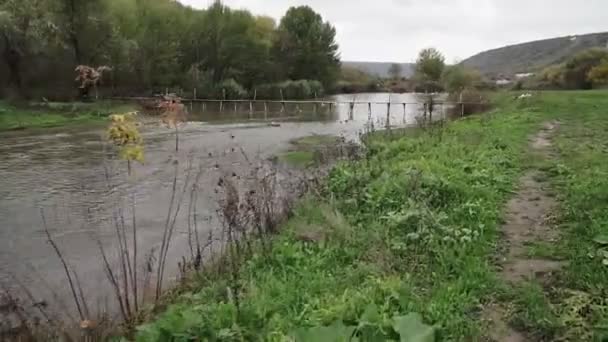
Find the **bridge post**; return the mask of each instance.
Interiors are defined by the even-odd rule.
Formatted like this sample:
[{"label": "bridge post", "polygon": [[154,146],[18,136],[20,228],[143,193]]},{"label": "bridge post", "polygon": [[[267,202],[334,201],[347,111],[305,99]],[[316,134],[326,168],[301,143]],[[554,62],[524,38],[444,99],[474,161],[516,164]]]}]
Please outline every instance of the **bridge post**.
[{"label": "bridge post", "polygon": [[391,107],[390,98],[389,101],[387,104],[386,124],[387,131],[388,130],[390,130],[390,109]]},{"label": "bridge post", "polygon": [[403,105],[403,124],[407,123],[406,122],[406,104],[408,104],[404,102]]}]

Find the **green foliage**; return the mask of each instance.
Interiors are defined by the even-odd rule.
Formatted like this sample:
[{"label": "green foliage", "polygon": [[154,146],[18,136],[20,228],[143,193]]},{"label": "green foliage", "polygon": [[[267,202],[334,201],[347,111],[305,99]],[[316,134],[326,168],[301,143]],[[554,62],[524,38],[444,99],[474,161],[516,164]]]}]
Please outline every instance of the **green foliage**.
[{"label": "green foliage", "polygon": [[556,87],[561,87],[564,83],[564,65],[556,65],[550,66],[546,68],[542,71],[540,76],[541,80],[548,84],[549,86]]},{"label": "green foliage", "polygon": [[[378,135],[367,139],[368,154],[362,160],[338,165],[332,172],[321,195],[307,198],[298,205],[292,217],[273,240],[271,251],[254,253],[239,269],[238,310],[233,296],[226,289],[232,281],[228,275],[219,275],[217,280],[192,284],[193,292],[180,298],[154,321],[142,327],[137,336],[138,341],[180,340],[288,340],[293,337],[338,340],[350,337],[365,341],[403,340],[412,341],[482,340],[483,330],[474,313],[497,289],[493,267],[488,261],[494,250],[502,207],[522,169],[528,137],[544,118],[531,105],[516,110],[517,102],[503,101],[501,109],[482,117],[471,117],[443,127],[433,127],[408,136]],[[313,240],[302,238],[312,234],[322,236]]]},{"label": "green foliage", "polygon": [[281,94],[283,99],[307,99],[315,96],[320,97],[324,95],[324,87],[319,81],[307,80],[297,80],[293,81],[288,81],[277,83],[260,85],[262,86],[256,88],[258,98],[263,99],[281,99]]},{"label": "green foliage", "polygon": [[412,313],[405,316],[394,317],[393,329],[399,333],[401,342],[435,342],[435,328],[424,324],[420,315],[416,313]]},{"label": "green foliage", "polygon": [[589,81],[593,83],[594,84],[604,84],[608,83],[608,57],[607,57],[598,65],[594,67],[589,71],[588,76]]},{"label": "green foliage", "polygon": [[340,63],[337,44],[335,40],[336,30],[329,22],[324,22],[322,17],[308,6],[291,7],[280,22],[274,47],[274,55],[275,59],[288,79],[294,80],[303,79],[317,79],[326,87],[332,86],[339,74]]},{"label": "green foliage", "polygon": [[462,91],[468,88],[474,87],[481,79],[481,75],[474,70],[467,69],[467,68],[461,65],[455,65],[453,66],[449,66],[444,69],[441,79],[444,87],[447,92],[452,93],[457,93]]},{"label": "green foliage", "polygon": [[222,98],[221,96],[225,95],[226,99],[241,99],[247,96],[247,91],[238,83],[233,79],[229,79],[220,83],[218,87],[217,94],[218,98]]},{"label": "green foliage", "polygon": [[359,326],[345,326],[343,322],[337,321],[329,326],[306,328],[300,328],[293,334],[295,342],[330,342],[383,341],[390,340],[393,335],[398,335],[401,342],[435,342],[435,332],[436,328],[423,324],[421,315],[417,313],[411,313],[404,316],[396,316],[392,318],[391,330],[387,328],[389,322],[383,322],[383,318],[375,305],[371,304],[365,310],[359,320]]},{"label": "green foliage", "polygon": [[335,147],[336,145],[341,143],[339,137],[328,135],[310,135],[312,136],[307,136],[297,139],[291,141],[291,146],[290,150],[279,155],[278,159],[283,161],[293,166],[302,167],[306,167],[312,165],[317,161],[315,158],[317,150],[327,150]]},{"label": "green foliage", "polygon": [[142,139],[134,119],[135,113],[128,113],[126,114],[115,114],[110,116],[111,123],[107,131],[108,140],[114,144],[119,150],[119,155],[121,159],[129,161],[137,161],[143,164],[144,158]]},{"label": "green foliage", "polygon": [[576,55],[565,63],[564,80],[565,87],[572,89],[592,89],[593,84],[589,77],[589,73],[596,67],[601,64],[604,60],[608,58],[608,49],[592,48]]},{"label": "green foliage", "polygon": [[523,328],[536,340],[593,341],[603,341],[608,335],[608,295],[605,285],[608,281],[608,269],[605,252],[608,233],[608,216],[605,207],[608,182],[604,176],[608,171],[608,158],[606,144],[608,128],[604,107],[608,105],[608,98],[605,91],[563,92],[541,92],[533,102],[524,105],[534,107],[537,113],[561,121],[552,141],[556,152],[542,168],[547,174],[553,190],[557,193],[558,207],[553,213],[556,217],[553,221],[560,233],[559,242],[546,241],[542,250],[534,246],[534,253],[539,257],[565,261],[563,269],[550,277],[544,277],[542,285],[534,281],[516,289],[512,296],[516,311],[512,320],[518,327]]},{"label": "green foliage", "polygon": [[68,103],[61,103],[51,102],[39,104],[33,103],[26,106],[16,106],[0,101],[0,130],[7,130],[31,128],[46,128],[58,126],[73,126],[78,125],[103,123],[111,113],[133,111],[133,105],[109,102],[85,103],[76,102]]},{"label": "green foliage", "polygon": [[304,167],[309,166],[313,161],[314,157],[314,153],[310,151],[289,151],[279,155],[279,159],[293,166]]},{"label": "green foliage", "polygon": [[356,327],[352,326],[347,327],[343,323],[339,321],[327,327],[317,327],[305,329],[298,329],[294,334],[294,340],[298,342],[348,342],[352,340],[352,337]]},{"label": "green foliage", "polygon": [[445,67],[445,58],[437,49],[433,48],[427,48],[420,51],[416,63],[416,77],[419,81],[424,82],[439,82]]},{"label": "green foliage", "polygon": [[100,84],[101,91],[108,91],[111,84],[113,92],[149,92],[182,87],[189,89],[196,87],[200,96],[214,96],[221,83],[233,80],[248,91],[262,84],[276,83],[286,80],[318,80],[324,84],[333,84],[337,78],[339,63],[334,28],[311,9],[291,8],[279,28],[271,17],[252,15],[249,11],[233,9],[216,0],[209,8],[201,10],[191,8],[171,0],[89,0],[5,0],[0,3],[0,24],[2,32],[3,63],[8,66],[9,77],[0,81],[0,88],[12,87],[23,95],[59,99],[71,99],[76,93],[73,83],[73,71],[76,65],[107,65],[113,69]]}]

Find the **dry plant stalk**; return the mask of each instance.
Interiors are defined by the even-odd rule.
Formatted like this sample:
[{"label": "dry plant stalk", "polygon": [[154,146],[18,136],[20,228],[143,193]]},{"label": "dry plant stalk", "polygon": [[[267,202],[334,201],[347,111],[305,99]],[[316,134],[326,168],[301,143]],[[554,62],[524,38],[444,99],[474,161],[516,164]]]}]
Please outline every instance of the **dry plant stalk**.
[{"label": "dry plant stalk", "polygon": [[175,129],[175,151],[177,152],[179,149],[179,125],[187,121],[187,113],[185,107],[181,101],[181,98],[175,95],[171,94],[172,95],[165,95],[160,102],[159,107],[161,111],[161,118],[163,123],[169,127]]},{"label": "dry plant stalk", "polygon": [[113,69],[108,66],[100,66],[96,68],[90,66],[84,65],[78,65],[75,69],[77,76],[74,80],[79,83],[79,88],[82,95],[88,95],[91,88],[95,88],[95,96],[97,100],[98,95],[97,86],[101,83],[104,72],[110,71]]}]

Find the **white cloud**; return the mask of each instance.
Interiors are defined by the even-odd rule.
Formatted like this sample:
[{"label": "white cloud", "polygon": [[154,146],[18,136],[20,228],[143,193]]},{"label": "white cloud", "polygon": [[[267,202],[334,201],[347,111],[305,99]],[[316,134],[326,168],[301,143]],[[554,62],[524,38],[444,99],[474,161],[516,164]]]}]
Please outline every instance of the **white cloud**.
[{"label": "white cloud", "polygon": [[[506,45],[533,40],[575,34],[608,31],[608,21],[606,17],[608,0],[587,0],[583,1],[559,0],[350,0],[224,0],[224,3],[232,7],[248,9],[255,14],[266,14],[279,19],[290,6],[309,5],[337,27],[338,33],[337,38],[343,60],[390,61],[406,62],[415,60],[417,52],[422,48],[432,46],[442,51],[450,62],[457,58],[465,58],[481,51]],[[214,0],[179,0],[196,8],[208,7]]]}]

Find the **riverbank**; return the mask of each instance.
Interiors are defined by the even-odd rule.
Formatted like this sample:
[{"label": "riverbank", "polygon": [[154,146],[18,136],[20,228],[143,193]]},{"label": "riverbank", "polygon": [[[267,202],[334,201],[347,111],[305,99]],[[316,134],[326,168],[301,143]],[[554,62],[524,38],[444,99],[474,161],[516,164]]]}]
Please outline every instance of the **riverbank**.
[{"label": "riverbank", "polygon": [[[369,143],[369,152],[365,160],[340,165],[331,174],[323,194],[303,200],[274,243],[270,253],[256,253],[233,274],[217,278],[199,277],[189,285],[190,292],[180,297],[155,319],[137,330],[139,341],[155,341],[178,336],[196,339],[214,339],[222,337],[238,340],[281,339],[291,336],[300,341],[311,341],[330,336],[347,338],[354,333],[363,340],[396,338],[418,333],[430,336],[428,340],[489,339],[493,325],[484,315],[485,308],[498,302],[510,309],[505,321],[530,336],[562,336],[582,327],[591,328],[607,319],[601,315],[606,306],[593,307],[592,316],[568,314],[575,304],[590,309],[603,290],[608,274],[601,257],[589,258],[589,251],[601,250],[605,240],[596,236],[606,227],[600,197],[608,193],[608,185],[599,174],[606,172],[603,151],[608,119],[601,116],[600,109],[607,102],[605,93],[593,92],[538,93],[532,98],[515,100],[511,94],[500,96],[494,111],[401,139],[376,138]],[[500,262],[505,248],[500,230],[504,207],[524,171],[540,166],[531,162],[528,138],[536,133],[546,121],[557,119],[573,124],[556,136],[558,148],[566,152],[548,166],[559,191],[560,210],[551,214],[557,216],[564,232],[559,241],[549,241],[533,250],[570,260],[569,265],[548,279],[531,277],[525,284],[509,285],[500,279]],[[553,297],[543,289],[557,285],[562,296]],[[591,144],[579,144],[582,136]],[[575,328],[568,324],[573,318],[576,323]],[[599,214],[592,220],[589,211]]]},{"label": "riverbank", "polygon": [[135,105],[117,102],[107,101],[102,101],[87,103],[81,102],[59,103],[52,102],[48,103],[31,103],[24,105],[16,106],[0,100],[0,131],[16,130],[38,128],[45,128],[65,126],[96,124],[107,122],[107,116],[114,113],[121,113],[135,110]]}]

